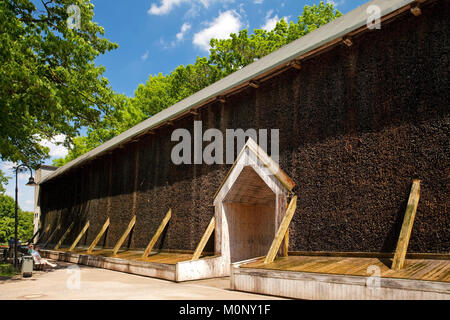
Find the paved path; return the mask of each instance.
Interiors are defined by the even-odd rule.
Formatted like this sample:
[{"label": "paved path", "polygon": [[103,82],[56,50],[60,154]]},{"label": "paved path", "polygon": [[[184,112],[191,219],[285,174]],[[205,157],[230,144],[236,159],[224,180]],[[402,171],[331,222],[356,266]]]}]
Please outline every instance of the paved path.
[{"label": "paved path", "polygon": [[45,271],[34,271],[32,277],[23,279],[19,276],[8,280],[0,280],[0,300],[11,299],[42,299],[57,299],[70,300],[85,299],[89,300],[100,299],[154,299],[161,300],[192,299],[199,300],[218,299],[222,300],[233,299],[239,300],[244,299],[250,300],[255,299],[280,299],[275,297],[238,292],[229,290],[229,278],[223,278],[203,280],[180,283],[129,274],[103,269],[60,262],[55,262],[59,265],[56,269]]}]

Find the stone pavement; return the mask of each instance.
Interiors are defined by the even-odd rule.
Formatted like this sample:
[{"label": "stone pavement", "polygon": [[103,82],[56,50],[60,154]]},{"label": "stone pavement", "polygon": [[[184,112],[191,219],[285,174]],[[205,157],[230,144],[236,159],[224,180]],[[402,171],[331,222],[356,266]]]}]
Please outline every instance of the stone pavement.
[{"label": "stone pavement", "polygon": [[182,299],[207,300],[211,299],[228,300],[277,299],[281,298],[233,291],[229,290],[229,278],[209,279],[179,283],[102,269],[56,261],[58,268],[44,271],[34,271],[32,278],[23,278],[19,276],[5,280],[0,279],[0,300],[22,299],[29,300],[51,300],[55,299],[70,300],[77,300],[82,299],[91,300],[102,299],[106,300],[113,299],[138,299],[173,300]]}]

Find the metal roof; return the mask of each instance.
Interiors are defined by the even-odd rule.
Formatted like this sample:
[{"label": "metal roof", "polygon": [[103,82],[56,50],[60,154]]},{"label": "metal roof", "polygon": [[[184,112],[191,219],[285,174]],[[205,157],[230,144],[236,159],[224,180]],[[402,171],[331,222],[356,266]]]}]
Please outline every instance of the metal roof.
[{"label": "metal roof", "polygon": [[367,13],[367,8],[372,5],[379,6],[382,18],[391,14],[399,9],[411,4],[415,0],[373,0],[336,19],[329,23],[288,44],[266,56],[214,83],[144,121],[61,167],[46,177],[41,183],[48,181],[77,166],[104,153],[113,149],[119,145],[175,117],[232,89],[247,83],[252,80],[305,54],[339,39],[356,30],[366,26],[369,17],[371,13]]}]

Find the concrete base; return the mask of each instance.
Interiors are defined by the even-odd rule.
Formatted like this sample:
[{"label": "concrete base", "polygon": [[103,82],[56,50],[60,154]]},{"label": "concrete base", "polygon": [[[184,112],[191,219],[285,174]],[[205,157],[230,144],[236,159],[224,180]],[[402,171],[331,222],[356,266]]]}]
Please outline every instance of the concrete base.
[{"label": "concrete base", "polygon": [[335,300],[416,300],[429,299],[450,300],[450,283],[430,281],[386,278],[378,278],[378,282],[373,278],[360,276],[338,275],[302,272],[246,268],[239,268],[240,263],[232,265],[231,276],[231,288],[234,290],[300,299]]},{"label": "concrete base", "polygon": [[96,267],[139,275],[169,280],[178,282],[228,276],[230,275],[230,267],[224,264],[222,257],[208,257],[193,261],[185,261],[174,264],[169,264],[131,260],[116,258],[66,252],[50,250],[40,250],[41,255],[46,258],[73,263]]}]

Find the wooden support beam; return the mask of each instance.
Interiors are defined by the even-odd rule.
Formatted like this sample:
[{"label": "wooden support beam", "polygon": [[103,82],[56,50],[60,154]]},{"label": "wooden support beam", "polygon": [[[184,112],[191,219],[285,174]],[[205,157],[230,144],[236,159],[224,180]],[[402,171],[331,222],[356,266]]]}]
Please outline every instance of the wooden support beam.
[{"label": "wooden support beam", "polygon": [[50,241],[55,235],[58,230],[60,229],[61,225],[60,221],[57,225],[57,226],[53,232],[52,232],[47,240],[42,246],[44,249]]},{"label": "wooden support beam", "polygon": [[290,62],[289,65],[289,66],[293,67],[298,70],[300,70],[302,68],[301,61],[299,60],[294,60]]},{"label": "wooden support beam", "polygon": [[416,17],[421,15],[422,13],[422,11],[420,7],[419,8],[419,4],[417,4],[413,5],[410,9],[410,11],[415,17],[416,15]]},{"label": "wooden support beam", "polygon": [[213,217],[210,222],[198,245],[195,251],[191,260],[198,260],[200,257],[202,253],[204,248],[206,245],[211,235],[214,230],[215,226],[215,217]]},{"label": "wooden support beam", "polygon": [[260,82],[255,80],[251,80],[250,82],[249,80],[249,86],[252,87],[256,89],[260,87]]},{"label": "wooden support beam", "polygon": [[40,243],[39,242],[48,231],[50,230],[51,224],[48,224],[44,231],[38,238],[36,242],[36,243]]},{"label": "wooden support beam", "polygon": [[344,44],[348,46],[349,47],[351,47],[353,44],[353,42],[351,38],[347,36],[343,38],[343,40]]},{"label": "wooden support beam", "polygon": [[194,115],[195,116],[199,114],[199,112],[193,109],[192,108],[189,112],[189,114]]},{"label": "wooden support beam", "polygon": [[110,218],[108,217],[102,228],[93,241],[89,247],[87,251],[87,253],[91,253],[93,249],[94,249],[98,242],[101,238],[107,229],[110,223]]},{"label": "wooden support beam", "polygon": [[223,96],[217,96],[217,101],[222,102],[220,103],[225,103],[226,102],[226,98]]},{"label": "wooden support beam", "polygon": [[72,222],[68,229],[66,231],[61,238],[57,244],[54,248],[54,250],[58,250],[67,236],[70,232],[74,225],[74,222]]},{"label": "wooden support beam", "polygon": [[172,120],[168,120],[166,123],[166,125],[171,126],[173,126],[173,121]]},{"label": "wooden support beam", "polygon": [[72,244],[69,250],[69,252],[73,251],[76,246],[89,227],[90,223],[89,221],[88,221],[83,228],[75,240]]},{"label": "wooden support beam", "polygon": [[283,240],[283,255],[284,257],[288,257],[289,241],[289,229],[287,229],[286,233]]},{"label": "wooden support beam", "polygon": [[153,236],[151,240],[145,250],[142,256],[142,258],[147,258],[148,256],[151,252],[154,246],[165,228],[171,217],[171,209],[169,209],[159,226],[156,232]]},{"label": "wooden support beam", "polygon": [[113,250],[113,255],[116,255],[126,238],[131,231],[135,224],[136,220],[136,216],[134,215],[129,224],[127,228],[121,237],[116,244]]},{"label": "wooden support beam", "polygon": [[31,239],[28,240],[27,244],[33,243],[33,241],[37,234],[42,231],[42,228],[39,228],[34,234]]},{"label": "wooden support beam", "polygon": [[273,241],[268,253],[265,259],[264,263],[269,263],[273,262],[289,227],[291,221],[296,209],[297,205],[297,196],[295,195],[291,200],[282,221]]},{"label": "wooden support beam", "polygon": [[413,182],[410,193],[405,213],[403,222],[398,241],[392,265],[392,270],[398,270],[403,268],[405,260],[408,245],[417,209],[420,196],[420,180],[415,179]]}]

